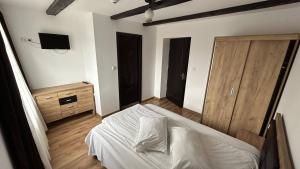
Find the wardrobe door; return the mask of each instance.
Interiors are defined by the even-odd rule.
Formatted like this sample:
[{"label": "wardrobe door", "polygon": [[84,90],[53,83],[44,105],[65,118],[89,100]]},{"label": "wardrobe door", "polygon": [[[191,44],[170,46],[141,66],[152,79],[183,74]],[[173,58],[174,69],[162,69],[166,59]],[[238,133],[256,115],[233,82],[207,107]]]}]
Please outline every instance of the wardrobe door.
[{"label": "wardrobe door", "polygon": [[249,47],[251,41],[220,41],[216,40],[215,45],[214,52],[211,64],[211,67],[204,106],[202,122],[204,124],[220,131],[227,133],[232,115],[233,110],[236,98],[236,92],[239,87],[242,74],[246,60]]},{"label": "wardrobe door", "polygon": [[251,41],[251,44],[240,87],[230,126],[229,133],[230,135],[235,136],[238,130],[243,129],[250,131],[256,134],[259,134],[271,99],[279,74],[289,45],[289,40],[261,40],[259,41]]}]

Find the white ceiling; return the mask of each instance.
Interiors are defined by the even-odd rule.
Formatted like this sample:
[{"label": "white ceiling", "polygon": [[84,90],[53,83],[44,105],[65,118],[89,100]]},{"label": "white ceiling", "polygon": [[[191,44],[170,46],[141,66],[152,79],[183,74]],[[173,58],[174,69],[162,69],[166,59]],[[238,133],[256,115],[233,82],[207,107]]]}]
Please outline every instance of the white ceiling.
[{"label": "white ceiling", "polygon": [[[192,0],[182,4],[157,10],[155,12],[154,20],[164,19],[173,17],[202,12],[233,6],[262,1],[263,0]],[[70,6],[65,9],[67,13],[67,11],[85,11],[92,12],[109,16],[147,4],[142,0],[121,0],[116,4],[111,3],[110,0],[75,0]],[[19,6],[33,9],[37,10],[46,11],[47,7],[54,1],[52,0],[0,0],[0,4],[6,4]],[[140,22],[144,22],[144,18],[143,14],[142,14],[131,17],[125,19],[133,21]]]}]

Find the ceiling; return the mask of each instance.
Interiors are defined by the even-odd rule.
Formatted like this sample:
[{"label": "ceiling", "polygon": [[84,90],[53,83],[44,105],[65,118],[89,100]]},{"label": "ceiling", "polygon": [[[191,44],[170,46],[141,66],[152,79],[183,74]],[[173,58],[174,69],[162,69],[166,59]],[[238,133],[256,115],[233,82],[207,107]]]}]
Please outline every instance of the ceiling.
[{"label": "ceiling", "polygon": [[[228,7],[257,2],[261,1],[263,0],[193,0],[188,2],[174,6],[161,9],[154,11],[155,15],[153,20],[157,20],[169,18],[173,17],[202,12]],[[66,8],[64,12],[73,11],[81,11],[92,12],[109,16],[147,4],[142,0],[121,0],[116,4],[111,3],[110,0],[75,0],[70,6]],[[0,0],[0,4],[6,4],[18,6],[38,10],[45,11],[48,7],[54,0]],[[145,19],[144,18],[143,14],[132,16],[133,17],[124,18],[133,21],[143,23]],[[60,14],[63,15],[63,13]]]}]

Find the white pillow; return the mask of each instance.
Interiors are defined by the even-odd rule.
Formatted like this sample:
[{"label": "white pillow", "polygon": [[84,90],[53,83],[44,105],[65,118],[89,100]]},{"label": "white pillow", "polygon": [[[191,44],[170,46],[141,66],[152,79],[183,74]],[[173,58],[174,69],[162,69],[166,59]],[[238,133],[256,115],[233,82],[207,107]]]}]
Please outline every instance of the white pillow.
[{"label": "white pillow", "polygon": [[172,169],[209,169],[211,168],[209,164],[210,163],[207,158],[205,150],[205,148],[202,143],[201,139],[201,135],[197,132],[193,130],[180,127],[173,127],[171,128],[170,129],[170,140],[171,144],[170,147],[170,151],[172,158]]},{"label": "white pillow", "polygon": [[166,153],[168,149],[168,141],[167,136],[168,138],[167,127],[167,118],[165,117],[140,117],[139,122],[139,130],[135,141],[135,145],[134,147],[136,151],[136,152],[155,151]]}]

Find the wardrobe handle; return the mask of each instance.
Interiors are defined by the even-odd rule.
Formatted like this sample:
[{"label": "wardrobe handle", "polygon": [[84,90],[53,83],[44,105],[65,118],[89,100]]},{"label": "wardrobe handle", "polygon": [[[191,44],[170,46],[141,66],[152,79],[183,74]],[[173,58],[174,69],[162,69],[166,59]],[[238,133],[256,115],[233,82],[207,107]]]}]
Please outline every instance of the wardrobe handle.
[{"label": "wardrobe handle", "polygon": [[234,87],[232,87],[230,92],[230,96],[233,96],[234,94]]}]

